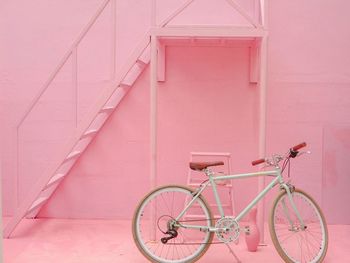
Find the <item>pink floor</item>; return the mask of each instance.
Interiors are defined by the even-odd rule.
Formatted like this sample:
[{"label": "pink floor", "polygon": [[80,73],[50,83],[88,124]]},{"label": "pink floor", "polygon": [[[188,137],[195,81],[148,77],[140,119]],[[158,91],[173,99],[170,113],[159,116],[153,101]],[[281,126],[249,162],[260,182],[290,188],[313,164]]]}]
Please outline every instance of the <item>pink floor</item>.
[{"label": "pink floor", "polygon": [[[24,220],[16,231],[13,238],[4,240],[4,263],[40,263],[44,262],[57,263],[87,263],[148,262],[141,255],[133,243],[131,232],[130,221],[114,220],[74,220],[52,219],[38,219],[34,220]],[[329,225],[329,234],[330,240],[328,253],[325,262],[350,262],[350,225]],[[267,245],[259,248],[258,252],[249,252],[246,250],[245,243],[242,237],[238,245],[232,245],[235,252],[242,262],[281,262],[271,243],[268,234],[266,240]],[[214,262],[218,262],[222,263],[229,262],[235,262],[234,258],[230,255],[228,249],[223,245],[212,245],[207,253],[200,261],[205,263]]]}]

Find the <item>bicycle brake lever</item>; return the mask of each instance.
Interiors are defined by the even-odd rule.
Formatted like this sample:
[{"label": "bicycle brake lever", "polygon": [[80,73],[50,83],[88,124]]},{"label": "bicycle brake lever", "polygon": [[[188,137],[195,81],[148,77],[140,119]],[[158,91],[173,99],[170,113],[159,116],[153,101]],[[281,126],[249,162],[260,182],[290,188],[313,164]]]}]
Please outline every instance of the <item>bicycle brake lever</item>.
[{"label": "bicycle brake lever", "polygon": [[302,151],[304,152],[300,152],[299,151],[298,156],[300,156],[304,154],[311,154],[311,151]]}]

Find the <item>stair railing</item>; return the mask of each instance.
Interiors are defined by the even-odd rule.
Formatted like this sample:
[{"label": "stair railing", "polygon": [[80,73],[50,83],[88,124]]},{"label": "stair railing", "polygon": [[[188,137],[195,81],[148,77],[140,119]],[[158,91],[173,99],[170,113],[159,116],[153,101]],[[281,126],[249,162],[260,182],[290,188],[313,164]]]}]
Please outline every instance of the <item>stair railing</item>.
[{"label": "stair railing", "polygon": [[[69,49],[62,58],[57,66],[43,85],[39,91],[34,97],[15,126],[15,167],[16,181],[19,177],[19,131],[22,125],[37,104],[40,99],[50,86],[58,74],[69,59],[72,58],[72,85],[74,89],[75,117],[75,124],[77,127],[78,119],[77,113],[78,111],[77,107],[78,103],[77,99],[78,77],[77,71],[78,63],[78,59],[77,52],[79,45],[86,35],[90,30],[104,11],[109,3],[111,3],[111,17],[112,28],[111,37],[112,41],[111,46],[111,62],[110,75],[111,81],[115,79],[116,73],[116,0],[105,0],[100,6],[88,23],[83,29],[73,43]],[[14,191],[16,191],[17,207],[19,204],[18,188]]]}]

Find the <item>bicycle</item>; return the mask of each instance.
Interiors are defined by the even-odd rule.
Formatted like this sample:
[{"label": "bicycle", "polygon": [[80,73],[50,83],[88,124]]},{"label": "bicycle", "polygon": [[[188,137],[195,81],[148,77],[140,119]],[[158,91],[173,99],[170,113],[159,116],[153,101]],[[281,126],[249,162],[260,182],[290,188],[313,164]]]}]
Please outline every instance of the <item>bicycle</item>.
[{"label": "bicycle", "polygon": [[[135,243],[142,254],[152,262],[172,263],[189,262],[194,262],[204,255],[212,243],[221,243],[227,244],[238,240],[241,230],[239,222],[274,186],[279,185],[280,191],[273,203],[269,219],[269,230],[274,245],[281,258],[286,262],[322,262],[326,254],[328,245],[328,232],[326,222],[320,207],[307,193],[294,187],[290,182],[285,182],[282,174],[288,166],[288,176],[290,169],[290,160],[306,152],[298,151],[307,145],[302,143],[293,147],[284,155],[275,155],[271,157],[253,161],[252,166],[264,163],[266,167],[274,167],[270,170],[243,174],[221,175],[215,174],[209,167],[223,165],[223,162],[190,163],[190,168],[197,171],[203,171],[208,178],[196,189],[191,189],[185,186],[173,185],[162,186],[153,190],[144,197],[137,207],[132,222],[132,230]],[[244,209],[235,216],[225,216],[217,189],[217,181],[253,177],[258,176],[270,176],[274,178]],[[207,202],[201,194],[211,184],[220,218],[213,218],[211,210]],[[187,214],[195,214],[196,218],[188,219]],[[218,241],[213,242],[214,232]]]}]

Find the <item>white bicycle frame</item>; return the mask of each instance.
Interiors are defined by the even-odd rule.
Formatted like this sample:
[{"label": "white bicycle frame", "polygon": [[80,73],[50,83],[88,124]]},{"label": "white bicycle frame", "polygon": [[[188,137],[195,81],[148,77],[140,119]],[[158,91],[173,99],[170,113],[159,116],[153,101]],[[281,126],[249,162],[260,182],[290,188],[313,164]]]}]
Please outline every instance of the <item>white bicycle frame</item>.
[{"label": "white bicycle frame", "polygon": [[[225,216],[219,194],[218,194],[216,181],[220,181],[227,180],[245,178],[263,176],[269,176],[276,177],[242,210],[237,216],[233,218],[238,222],[273,188],[277,183],[285,190],[288,195],[289,201],[297,217],[300,222],[301,227],[304,228],[304,222],[298,210],[297,209],[292,197],[292,192],[289,185],[284,182],[280,168],[278,166],[273,170],[267,171],[263,171],[251,173],[237,174],[216,176],[210,169],[205,169],[204,172],[208,176],[209,180],[200,187],[196,191],[191,201],[186,205],[184,209],[175,219],[176,224],[174,226],[191,229],[198,229],[202,231],[206,231],[215,232],[219,230],[218,228],[205,226],[201,225],[192,225],[180,223],[181,219],[196,200],[201,194],[208,186],[210,184],[212,187],[215,199],[221,218],[224,218]],[[286,213],[290,223],[292,226],[292,221],[287,213]],[[286,208],[285,203],[283,202],[285,210]]]}]

